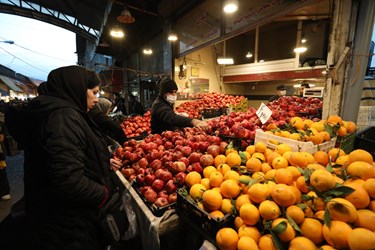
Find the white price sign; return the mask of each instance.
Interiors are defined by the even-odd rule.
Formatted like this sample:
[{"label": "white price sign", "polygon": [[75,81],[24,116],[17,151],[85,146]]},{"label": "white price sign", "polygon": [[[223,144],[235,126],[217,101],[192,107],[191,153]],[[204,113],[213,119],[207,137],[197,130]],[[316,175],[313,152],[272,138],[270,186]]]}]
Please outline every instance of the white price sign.
[{"label": "white price sign", "polygon": [[271,117],[272,113],[272,111],[263,103],[262,103],[256,113],[258,117],[262,123],[262,124],[266,123],[269,118]]}]

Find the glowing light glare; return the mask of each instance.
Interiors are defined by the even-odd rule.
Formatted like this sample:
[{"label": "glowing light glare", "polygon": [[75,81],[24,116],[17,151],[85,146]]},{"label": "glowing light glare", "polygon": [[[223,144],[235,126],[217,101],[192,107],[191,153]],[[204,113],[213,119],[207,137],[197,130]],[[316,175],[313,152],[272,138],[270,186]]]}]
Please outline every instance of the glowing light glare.
[{"label": "glowing light glare", "polygon": [[253,56],[252,53],[248,52],[247,51],[246,58],[251,58]]},{"label": "glowing light glare", "polygon": [[301,43],[306,43],[307,40],[304,38],[302,38],[301,41]]},{"label": "glowing light glare", "polygon": [[237,3],[233,2],[231,3],[229,3],[225,5],[223,9],[225,13],[233,13],[237,11],[238,10],[238,6]]},{"label": "glowing light glare", "polygon": [[217,63],[221,65],[225,65],[234,64],[234,62],[233,58],[218,58],[217,61]]},{"label": "glowing light glare", "polygon": [[145,48],[144,50],[143,48],[143,53],[146,55],[151,55],[153,52],[151,48]]},{"label": "glowing light glare", "polygon": [[298,53],[302,53],[308,50],[307,49],[306,47],[298,47],[294,49],[294,52]]},{"label": "glowing light glare", "polygon": [[110,35],[113,37],[120,38],[124,37],[124,35],[123,31],[119,30],[111,30]]},{"label": "glowing light glare", "polygon": [[105,94],[105,93],[102,89],[100,92],[101,95]]},{"label": "glowing light glare", "polygon": [[175,33],[171,33],[170,35],[169,33],[168,40],[170,41],[174,41],[178,40],[178,38],[176,34]]}]

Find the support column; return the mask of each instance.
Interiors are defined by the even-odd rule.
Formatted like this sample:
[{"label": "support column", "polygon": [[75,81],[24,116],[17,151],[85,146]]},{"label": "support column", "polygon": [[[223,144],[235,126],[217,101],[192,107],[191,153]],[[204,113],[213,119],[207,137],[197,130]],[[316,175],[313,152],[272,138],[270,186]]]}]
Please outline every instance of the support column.
[{"label": "support column", "polygon": [[357,121],[358,112],[360,104],[361,97],[364,79],[366,71],[369,55],[369,51],[375,19],[375,1],[371,0],[360,0],[359,11],[356,26],[352,57],[351,66],[348,73],[348,80],[346,84],[346,88],[344,91],[344,98],[342,108],[342,118],[345,120]]}]

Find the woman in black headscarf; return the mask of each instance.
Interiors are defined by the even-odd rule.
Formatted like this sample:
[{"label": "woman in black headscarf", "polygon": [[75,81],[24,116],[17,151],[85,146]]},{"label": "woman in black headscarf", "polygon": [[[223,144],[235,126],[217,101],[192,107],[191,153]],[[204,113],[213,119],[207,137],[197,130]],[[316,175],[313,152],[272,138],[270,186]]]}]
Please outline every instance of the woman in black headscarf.
[{"label": "woman in black headscarf", "polygon": [[91,119],[87,113],[98,101],[96,95],[99,91],[100,80],[95,73],[79,66],[69,66],[52,70],[48,76],[47,87],[43,94],[33,99],[24,110],[16,111],[5,118],[7,126],[12,128],[12,132],[24,146],[24,172],[26,219],[28,227],[29,242],[23,249],[103,249],[107,243],[103,238],[99,225],[98,209],[105,204],[112,191],[102,181],[111,171],[109,165],[110,157],[105,138],[101,131]]}]

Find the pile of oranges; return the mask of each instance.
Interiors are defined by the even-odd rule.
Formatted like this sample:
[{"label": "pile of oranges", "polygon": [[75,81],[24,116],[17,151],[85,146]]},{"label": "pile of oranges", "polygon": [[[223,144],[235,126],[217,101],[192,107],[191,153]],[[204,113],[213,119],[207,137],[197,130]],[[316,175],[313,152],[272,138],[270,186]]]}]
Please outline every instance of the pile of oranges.
[{"label": "pile of oranges", "polygon": [[275,124],[270,123],[267,127],[267,133],[273,134],[279,136],[291,139],[304,142],[311,141],[315,145],[323,143],[328,141],[334,136],[343,137],[356,131],[356,124],[351,121],[345,121],[340,117],[336,115],[330,115],[327,120],[323,120],[315,121],[308,119],[304,119],[304,120],[300,117],[295,117],[291,118],[289,123],[286,129],[282,129],[278,128]]},{"label": "pile of oranges", "polygon": [[201,175],[195,172],[191,172],[187,175],[186,180],[190,196],[196,201],[197,205],[215,217],[223,218],[226,214],[231,214],[235,217],[234,228],[230,227],[221,228],[216,235],[216,242],[220,249],[251,249],[270,250],[282,247],[286,249],[375,249],[375,165],[372,155],[366,151],[358,149],[348,154],[338,148],[333,148],[327,152],[318,151],[313,154],[306,152],[291,152],[287,144],[281,144],[274,150],[268,149],[263,142],[259,142],[254,145],[248,146],[245,151],[237,151],[232,148],[222,154],[215,157],[213,166],[206,167]]}]

